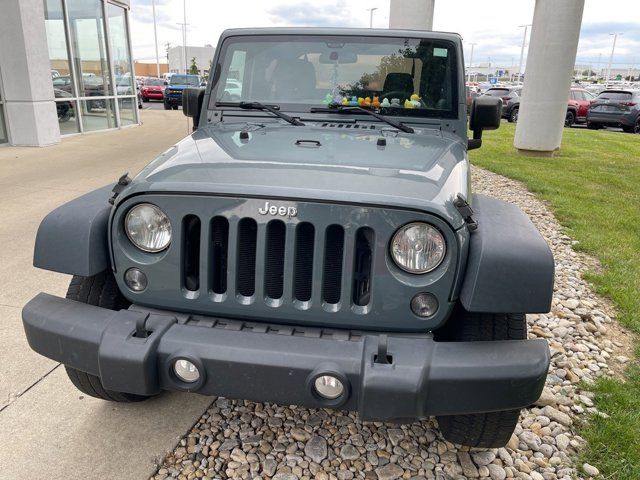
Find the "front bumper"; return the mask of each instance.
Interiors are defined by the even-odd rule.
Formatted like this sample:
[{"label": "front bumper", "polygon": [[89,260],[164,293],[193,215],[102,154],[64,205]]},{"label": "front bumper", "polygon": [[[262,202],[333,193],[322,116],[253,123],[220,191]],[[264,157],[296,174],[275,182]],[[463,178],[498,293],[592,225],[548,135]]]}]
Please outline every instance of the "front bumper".
[{"label": "front bumper", "polygon": [[[431,415],[445,415],[507,410],[528,406],[538,399],[544,385],[549,363],[549,351],[545,340],[443,343],[434,341],[429,335],[398,336],[361,332],[358,336],[313,334],[313,329],[301,331],[293,327],[276,327],[258,323],[246,329],[243,322],[201,321],[196,325],[185,323],[183,314],[149,313],[132,310],[113,311],[41,293],[25,306],[22,313],[25,331],[31,348],[45,356],[85,372],[99,376],[106,389],[144,395],[156,394],[163,390],[181,390],[250,400],[300,405],[315,408],[334,408],[358,411],[362,420],[409,422]],[[329,373],[338,376],[346,386],[344,395],[335,401],[323,400],[314,393],[312,385],[316,376]],[[181,382],[172,372],[173,361],[182,357],[197,365],[201,378],[191,385]],[[382,345],[386,346],[389,364],[375,361]],[[141,325],[146,316],[145,330],[149,332],[146,338],[136,335],[136,324]]]}]

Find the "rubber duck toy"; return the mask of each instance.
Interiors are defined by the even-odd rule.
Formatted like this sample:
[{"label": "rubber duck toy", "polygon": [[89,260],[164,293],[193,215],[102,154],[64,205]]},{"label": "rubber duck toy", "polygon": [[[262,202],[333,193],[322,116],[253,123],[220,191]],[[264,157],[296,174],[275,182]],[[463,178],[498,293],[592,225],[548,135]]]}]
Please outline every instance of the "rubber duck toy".
[{"label": "rubber duck toy", "polygon": [[322,103],[326,104],[327,105],[331,105],[332,101],[333,103],[333,98],[331,94],[329,92],[325,97]]},{"label": "rubber duck toy", "polygon": [[411,100],[407,99],[404,103],[404,108],[407,109],[411,109],[415,108],[413,102]]},{"label": "rubber duck toy", "polygon": [[379,108],[381,105],[380,101],[378,96],[374,96],[372,102],[371,101],[371,106],[375,108]]},{"label": "rubber duck toy", "polygon": [[362,97],[358,97],[357,102],[359,104],[357,105],[362,107],[364,104],[364,98]]},{"label": "rubber duck toy", "polygon": [[381,104],[379,105],[382,107],[387,108],[391,106],[390,102],[389,102],[388,98],[384,98]]},{"label": "rubber duck toy", "polygon": [[414,94],[411,95],[410,100],[415,108],[419,108],[422,106],[421,99],[422,98],[418,96],[419,95],[414,93]]},{"label": "rubber duck toy", "polygon": [[395,107],[399,108],[400,106],[400,99],[396,98],[393,98],[391,101],[391,107]]},{"label": "rubber duck toy", "polygon": [[352,97],[349,103],[350,106],[358,106],[358,100],[356,96],[352,96]]},{"label": "rubber duck toy", "polygon": [[335,105],[341,105],[344,99],[342,95],[339,94],[334,97],[332,103]]},{"label": "rubber duck toy", "polygon": [[372,106],[371,102],[371,98],[369,97],[365,97],[364,101],[362,106],[369,108]]},{"label": "rubber duck toy", "polygon": [[347,97],[343,97],[345,98],[342,98],[341,105],[346,106],[350,105],[349,104],[349,99]]}]

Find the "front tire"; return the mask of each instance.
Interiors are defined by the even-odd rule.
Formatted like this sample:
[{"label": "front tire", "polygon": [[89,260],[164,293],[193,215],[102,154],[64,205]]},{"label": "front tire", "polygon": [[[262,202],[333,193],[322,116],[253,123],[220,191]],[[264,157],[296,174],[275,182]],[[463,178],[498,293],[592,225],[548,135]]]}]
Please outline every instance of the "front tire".
[{"label": "front tire", "polygon": [[171,108],[171,107],[165,100],[164,105],[164,110],[170,110]]},{"label": "front tire", "polygon": [[518,107],[514,107],[510,113],[509,116],[508,121],[511,123],[517,123],[519,114],[519,109]]},{"label": "front tire", "polygon": [[635,134],[640,133],[640,117],[637,118],[633,126],[622,126],[623,131],[627,133]]},{"label": "front tire", "polygon": [[601,128],[601,125],[593,122],[587,121],[587,128],[593,130],[597,130]]},{"label": "front tire", "polygon": [[[119,290],[112,272],[106,271],[90,277],[73,276],[65,298],[83,303],[113,310],[127,309],[130,304],[124,297]],[[126,403],[143,401],[150,397],[109,390],[104,388],[99,377],[76,369],[65,364],[65,369],[69,378],[76,388],[87,395],[104,400]]]},{"label": "front tire", "polygon": [[[519,419],[520,409],[506,411],[472,414],[441,416],[436,417],[443,436],[450,442],[472,447],[487,448],[499,448],[505,446],[511,437]],[[526,339],[527,335],[525,314],[507,314],[473,313],[465,311],[462,307],[458,306],[444,328],[435,332],[435,340],[440,341],[472,341],[517,340]]]},{"label": "front tire", "polygon": [[575,122],[575,114],[571,111],[567,111],[565,118],[564,126],[567,127],[567,128],[572,126]]}]

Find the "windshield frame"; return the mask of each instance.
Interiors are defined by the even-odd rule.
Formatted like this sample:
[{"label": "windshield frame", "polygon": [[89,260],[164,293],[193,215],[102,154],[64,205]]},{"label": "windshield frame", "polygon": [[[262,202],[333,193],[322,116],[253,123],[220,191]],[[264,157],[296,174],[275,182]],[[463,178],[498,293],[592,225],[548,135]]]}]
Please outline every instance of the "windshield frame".
[{"label": "windshield frame", "polygon": [[[230,46],[237,42],[255,42],[259,38],[275,41],[293,37],[303,42],[312,39],[320,41],[335,43],[372,43],[376,42],[383,43],[400,42],[409,40],[419,42],[425,41],[434,43],[438,46],[446,47],[452,56],[451,61],[451,110],[390,108],[381,107],[372,109],[376,113],[403,121],[438,120],[459,119],[461,111],[459,85],[461,55],[456,41],[436,34],[422,36],[414,32],[408,32],[406,36],[391,35],[369,34],[364,28],[360,35],[355,35],[340,33],[315,32],[307,33],[262,33],[258,34],[246,33],[224,36],[216,53],[215,59],[214,76],[210,85],[209,100],[207,106],[208,111],[234,110],[241,111],[241,107],[216,106],[219,87],[225,89],[226,78],[222,82],[222,67]],[[265,99],[263,103],[276,104],[281,110],[297,114],[311,115],[310,109],[328,106],[320,100],[316,103],[280,103],[276,101]]]}]

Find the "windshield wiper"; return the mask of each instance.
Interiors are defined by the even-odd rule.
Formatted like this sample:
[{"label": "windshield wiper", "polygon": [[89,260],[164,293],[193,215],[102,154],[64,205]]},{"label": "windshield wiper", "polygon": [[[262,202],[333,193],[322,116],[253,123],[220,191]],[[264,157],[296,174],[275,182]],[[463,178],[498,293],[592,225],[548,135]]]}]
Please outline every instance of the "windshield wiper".
[{"label": "windshield wiper", "polygon": [[259,102],[216,102],[216,106],[229,107],[238,107],[244,109],[250,109],[267,111],[271,113],[293,125],[300,126],[305,126],[305,124],[298,120],[286,114],[279,111],[279,107],[277,106],[266,105]]},{"label": "windshield wiper", "polygon": [[319,107],[310,109],[310,113],[346,113],[355,111],[358,112],[363,112],[372,116],[406,133],[414,133],[414,129],[402,123],[386,117],[375,112],[374,111],[357,106],[338,105],[334,105],[329,107]]}]

